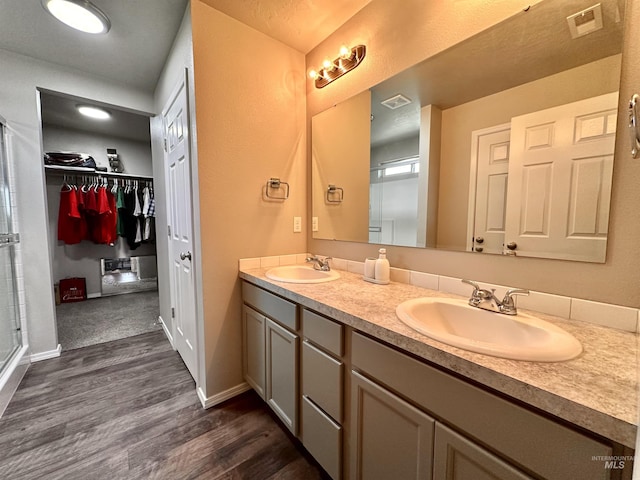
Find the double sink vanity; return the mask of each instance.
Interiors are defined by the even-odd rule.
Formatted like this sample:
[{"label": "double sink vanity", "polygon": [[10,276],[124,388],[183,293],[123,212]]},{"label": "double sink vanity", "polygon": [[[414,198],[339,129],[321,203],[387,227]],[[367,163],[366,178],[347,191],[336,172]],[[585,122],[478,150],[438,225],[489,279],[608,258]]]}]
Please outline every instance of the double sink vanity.
[{"label": "double sink vanity", "polygon": [[631,478],[637,419],[636,334],[532,312],[495,313],[487,310],[509,302],[507,298],[500,302],[490,292],[475,287],[471,300],[480,292],[491,305],[478,308],[469,305],[469,299],[398,282],[381,286],[364,282],[361,275],[347,271],[317,270],[305,264],[270,268],[241,268],[243,311],[243,367],[245,379],[332,478],[367,479],[409,478],[594,479]]}]

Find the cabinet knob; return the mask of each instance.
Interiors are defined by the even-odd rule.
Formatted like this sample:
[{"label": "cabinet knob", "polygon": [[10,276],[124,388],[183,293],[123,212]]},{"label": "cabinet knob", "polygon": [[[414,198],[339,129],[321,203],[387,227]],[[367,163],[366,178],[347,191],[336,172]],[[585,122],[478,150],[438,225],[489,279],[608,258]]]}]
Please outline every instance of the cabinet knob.
[{"label": "cabinet knob", "polygon": [[475,247],[475,251],[478,252],[483,252],[483,247]]},{"label": "cabinet knob", "polygon": [[517,243],[515,242],[510,242],[505,246],[510,250],[516,250],[517,248]]},{"label": "cabinet knob", "polygon": [[475,240],[476,243],[481,244],[484,242],[484,238],[482,237],[476,237]]}]

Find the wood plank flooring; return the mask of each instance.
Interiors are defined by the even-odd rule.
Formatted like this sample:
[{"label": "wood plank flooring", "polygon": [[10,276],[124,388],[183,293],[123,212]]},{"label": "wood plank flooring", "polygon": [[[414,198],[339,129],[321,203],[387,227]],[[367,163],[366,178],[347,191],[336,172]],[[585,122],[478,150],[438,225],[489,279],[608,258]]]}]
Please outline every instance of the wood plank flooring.
[{"label": "wood plank flooring", "polygon": [[264,403],[252,390],[208,410],[203,409],[196,395],[194,383],[177,353],[173,351],[162,332],[152,332],[116,341],[65,352],[58,358],[32,364],[0,422],[0,480],[36,479],[176,479],[319,479],[327,477],[296,440],[289,435]]}]

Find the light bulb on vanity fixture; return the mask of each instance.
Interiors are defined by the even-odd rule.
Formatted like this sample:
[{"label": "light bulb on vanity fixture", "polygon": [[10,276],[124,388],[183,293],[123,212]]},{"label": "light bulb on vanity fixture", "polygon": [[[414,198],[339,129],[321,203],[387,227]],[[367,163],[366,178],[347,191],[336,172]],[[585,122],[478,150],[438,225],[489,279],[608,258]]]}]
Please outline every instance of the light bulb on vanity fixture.
[{"label": "light bulb on vanity fixture", "polygon": [[348,72],[352,70],[360,64],[366,55],[366,48],[363,44],[351,48],[344,46],[340,47],[339,56],[335,60],[325,59],[322,64],[321,68],[317,69],[311,69],[308,73],[310,78],[314,80],[316,88],[322,88]]}]

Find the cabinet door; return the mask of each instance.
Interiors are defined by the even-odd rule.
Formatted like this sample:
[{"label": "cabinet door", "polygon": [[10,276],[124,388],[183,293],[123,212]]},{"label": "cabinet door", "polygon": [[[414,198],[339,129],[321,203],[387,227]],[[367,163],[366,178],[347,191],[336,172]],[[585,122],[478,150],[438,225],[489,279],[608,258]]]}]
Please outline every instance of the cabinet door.
[{"label": "cabinet door", "polygon": [[265,399],[265,328],[266,318],[248,306],[243,305],[243,375],[248,384],[259,394],[261,398]]},{"label": "cabinet door", "polygon": [[469,440],[446,427],[438,423],[436,426],[434,456],[434,478],[441,480],[531,480],[532,477],[525,475],[505,462]]},{"label": "cabinet door", "polygon": [[298,336],[267,318],[266,323],[266,401],[295,436],[297,432],[298,361]]},{"label": "cabinet door", "polygon": [[357,373],[352,371],[351,378],[352,385],[351,452],[351,479],[364,480],[378,479],[382,480],[395,479],[432,479],[432,451],[435,420],[390,392]]}]

